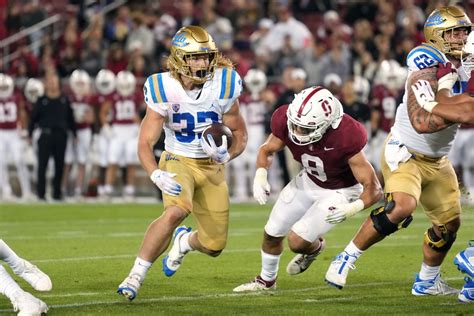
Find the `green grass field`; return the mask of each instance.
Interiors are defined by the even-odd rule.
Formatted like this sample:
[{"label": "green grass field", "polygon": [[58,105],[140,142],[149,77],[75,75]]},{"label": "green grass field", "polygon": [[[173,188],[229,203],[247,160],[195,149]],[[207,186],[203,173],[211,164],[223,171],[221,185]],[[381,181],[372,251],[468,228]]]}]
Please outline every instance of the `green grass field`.
[{"label": "green grass field", "polygon": [[[178,274],[168,279],[161,272],[161,260],[152,268],[136,300],[130,304],[115,293],[117,286],[129,272],[148,224],[161,213],[161,205],[117,205],[85,204],[79,205],[53,204],[49,205],[0,205],[0,236],[19,254],[36,264],[51,277],[54,289],[49,293],[37,293],[22,280],[17,280],[21,286],[46,302],[50,307],[49,315],[170,315],[174,314],[211,315],[254,314],[300,315],[437,314],[474,315],[474,305],[457,303],[457,297],[413,297],[410,292],[415,273],[419,271],[423,233],[430,223],[421,211],[416,212],[415,219],[408,229],[397,233],[375,246],[362,256],[357,263],[357,269],[349,274],[348,284],[342,291],[324,284],[324,275],[331,260],[348,243],[367,213],[358,215],[337,227],[327,235],[327,249],[305,273],[297,276],[288,276],[285,271],[286,265],[293,255],[286,247],[282,257],[277,291],[267,294],[232,294],[232,288],[251,279],[260,272],[260,247],[263,228],[270,211],[270,206],[244,205],[233,205],[231,209],[231,222],[228,246],[220,257],[213,258],[197,253],[188,254]],[[452,263],[454,255],[466,246],[468,240],[474,238],[474,208],[464,208],[463,223],[457,239],[442,268],[443,276],[454,287],[461,288],[463,283],[461,274]],[[10,302],[0,295],[0,314],[12,313]],[[193,226],[193,220],[188,218],[187,223]]]}]

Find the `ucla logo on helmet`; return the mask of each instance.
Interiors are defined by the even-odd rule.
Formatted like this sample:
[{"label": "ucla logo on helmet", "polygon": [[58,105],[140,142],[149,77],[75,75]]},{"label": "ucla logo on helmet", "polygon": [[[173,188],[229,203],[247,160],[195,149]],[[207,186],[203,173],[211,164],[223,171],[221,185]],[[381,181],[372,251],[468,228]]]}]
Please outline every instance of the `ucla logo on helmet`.
[{"label": "ucla logo on helmet", "polygon": [[190,44],[188,43],[190,42],[186,42],[186,35],[184,34],[179,34],[175,36],[172,41],[172,45],[178,47],[184,47]]},{"label": "ucla logo on helmet", "polygon": [[435,14],[427,19],[426,24],[427,27],[434,26],[442,24],[445,20],[439,12]]}]

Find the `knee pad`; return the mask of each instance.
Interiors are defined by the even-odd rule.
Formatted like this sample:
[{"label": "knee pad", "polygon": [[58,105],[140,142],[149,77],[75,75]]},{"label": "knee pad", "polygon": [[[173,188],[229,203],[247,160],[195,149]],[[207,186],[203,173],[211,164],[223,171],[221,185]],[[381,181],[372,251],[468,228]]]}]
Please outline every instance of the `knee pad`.
[{"label": "knee pad", "polygon": [[412,222],[413,218],[411,215],[402,220],[399,224],[391,222],[387,215],[394,209],[395,205],[391,194],[386,194],[385,205],[375,209],[371,212],[370,216],[372,220],[374,228],[383,236],[387,236],[402,228],[406,228]]},{"label": "knee pad", "polygon": [[456,238],[456,233],[448,230],[445,225],[439,225],[438,228],[441,233],[441,237],[437,236],[432,226],[427,230],[424,235],[424,242],[432,249],[438,252],[444,253],[448,251],[452,246]]}]

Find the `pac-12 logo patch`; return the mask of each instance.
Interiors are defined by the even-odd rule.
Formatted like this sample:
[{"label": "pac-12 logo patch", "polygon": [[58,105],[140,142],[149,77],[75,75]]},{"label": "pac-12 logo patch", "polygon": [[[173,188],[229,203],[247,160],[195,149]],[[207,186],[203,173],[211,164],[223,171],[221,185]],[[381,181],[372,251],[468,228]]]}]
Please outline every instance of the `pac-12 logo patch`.
[{"label": "pac-12 logo patch", "polygon": [[180,104],[172,104],[171,107],[174,112],[178,112],[180,108]]}]

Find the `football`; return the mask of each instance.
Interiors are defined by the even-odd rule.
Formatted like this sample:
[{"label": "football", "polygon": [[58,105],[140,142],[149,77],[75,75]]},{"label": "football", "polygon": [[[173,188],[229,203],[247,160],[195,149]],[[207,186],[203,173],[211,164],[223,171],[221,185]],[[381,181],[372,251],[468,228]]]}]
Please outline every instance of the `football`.
[{"label": "football", "polygon": [[217,147],[222,145],[222,136],[225,135],[227,136],[227,148],[230,148],[232,144],[232,133],[230,129],[228,127],[221,123],[213,123],[213,124],[206,128],[203,132],[202,138],[203,136],[206,141],[207,141],[207,135],[211,135]]}]

